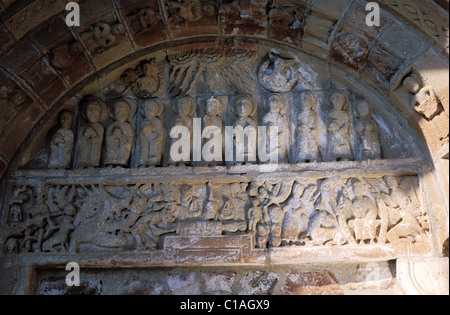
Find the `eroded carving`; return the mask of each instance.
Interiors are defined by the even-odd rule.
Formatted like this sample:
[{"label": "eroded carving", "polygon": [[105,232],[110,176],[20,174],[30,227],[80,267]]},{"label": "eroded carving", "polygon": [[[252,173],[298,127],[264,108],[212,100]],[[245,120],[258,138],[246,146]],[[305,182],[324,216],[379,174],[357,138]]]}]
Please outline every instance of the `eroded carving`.
[{"label": "eroded carving", "polygon": [[51,151],[49,161],[49,169],[68,169],[71,165],[72,156],[74,144],[74,133],[72,129],[73,128],[74,120],[73,114],[67,111],[63,111],[60,115],[60,121],[61,127],[56,133],[53,137],[51,143]]},{"label": "eroded carving", "polygon": [[307,91],[300,96],[300,107],[304,108],[300,114],[299,113],[297,126],[298,130],[297,143],[298,143],[297,148],[298,163],[307,162],[319,162],[321,159],[319,147],[318,131],[319,131],[318,121],[319,117],[316,111],[317,106],[317,102],[312,94]]},{"label": "eroded carving", "polygon": [[380,129],[378,125],[372,118],[372,106],[368,102],[364,100],[357,104],[357,110],[359,117],[357,124],[357,133],[359,137],[359,142],[360,160],[373,160],[382,158],[381,146],[380,141]]},{"label": "eroded carving", "polygon": [[272,92],[289,92],[295,85],[298,81],[298,76],[299,78],[296,62],[271,53],[268,57],[268,60],[264,62],[261,66],[259,70],[258,77],[260,82],[264,88]]},{"label": "eroded carving", "polygon": [[166,132],[164,124],[161,119],[161,116],[164,110],[164,106],[157,99],[151,99],[145,103],[143,112],[146,119],[142,122],[140,134],[140,146],[139,165],[140,167],[155,166],[160,166],[162,162],[162,158],[163,154],[166,136]]},{"label": "eroded carving", "polygon": [[197,184],[160,182],[123,185],[89,184],[33,186],[27,185],[14,187],[10,200],[8,223],[3,234],[3,250],[8,253],[26,252],[83,251],[96,249],[139,250],[160,249],[165,235],[195,236],[250,235],[255,239],[255,247],[259,248],[287,246],[330,246],[410,243],[427,241],[429,226],[427,216],[416,193],[417,185],[415,177],[399,177],[387,176],[375,178],[348,178],[334,177],[311,181],[301,181],[294,179],[286,181],[263,181]]},{"label": "eroded carving", "polygon": [[105,166],[120,166],[124,167],[128,166],[131,155],[131,151],[134,143],[134,129],[130,123],[136,110],[135,104],[128,100],[122,99],[117,101],[113,104],[111,116],[113,117],[114,121],[107,129],[105,138],[106,142],[106,149]]},{"label": "eroded carving", "polygon": [[350,118],[346,110],[349,104],[348,97],[344,92],[335,92],[330,98],[331,103],[333,108],[328,114],[326,118],[326,123],[328,135],[327,140],[327,150],[326,161],[336,161],[349,160],[353,159],[352,149],[350,139]]},{"label": "eroded carving", "polygon": [[100,166],[101,160],[102,148],[104,139],[105,127],[101,124],[102,116],[106,110],[106,105],[102,102],[96,99],[87,99],[81,106],[81,113],[86,125],[81,127],[78,139],[77,164],[77,168],[98,167]]}]

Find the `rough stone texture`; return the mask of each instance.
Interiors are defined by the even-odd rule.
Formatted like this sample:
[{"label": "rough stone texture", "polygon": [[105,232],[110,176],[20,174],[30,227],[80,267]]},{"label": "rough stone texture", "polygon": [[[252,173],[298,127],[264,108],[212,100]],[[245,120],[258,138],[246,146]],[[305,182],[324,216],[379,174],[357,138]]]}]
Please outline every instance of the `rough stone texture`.
[{"label": "rough stone texture", "polygon": [[[448,252],[448,76],[448,14],[431,1],[405,0],[382,0],[382,27],[369,27],[364,24],[366,1],[334,0],[289,1],[184,1],[99,0],[81,1],[82,27],[71,29],[64,24],[64,0],[14,1],[0,0],[0,136],[1,220],[10,236],[2,232],[0,258],[4,293],[70,294],[199,294],[203,293],[292,294],[418,293],[433,294],[449,292],[441,280],[448,280],[448,272],[438,258],[405,262],[403,255],[439,256]],[[251,95],[257,108],[252,118],[241,115],[240,120],[263,125],[285,119],[289,128],[297,128],[297,119],[308,101],[301,97],[305,91],[313,91],[318,122],[312,129],[323,159],[353,155],[352,160],[339,163],[296,164],[298,155],[289,142],[284,166],[265,175],[264,165],[224,166],[195,165],[167,172],[166,168],[137,169],[140,133],[135,132],[133,152],[120,148],[126,169],[77,170],[75,155],[69,170],[48,170],[48,165],[58,165],[58,135],[76,134],[97,123],[104,124],[105,134],[116,125],[126,123],[136,130],[146,122],[142,111],[146,98],[157,98],[165,105],[165,113],[149,114],[146,123],[158,121],[168,129],[173,118],[195,117],[177,110],[173,99],[187,95],[196,97],[196,118],[205,116],[207,100],[213,94],[225,109],[223,114],[210,114],[210,119],[230,124],[240,115],[232,109],[239,95]],[[32,263],[45,269],[66,259],[64,249],[84,234],[75,230],[74,217],[83,206],[79,203],[104,186],[109,190],[98,200],[114,205],[116,221],[129,216],[123,209],[143,212],[143,203],[152,202],[162,206],[164,182],[182,181],[184,193],[203,200],[209,211],[205,218],[172,228],[166,221],[164,228],[179,236],[151,241],[137,225],[118,226],[116,249],[132,251],[139,247],[139,235],[148,252],[119,254],[93,255],[116,230],[98,240],[99,228],[91,229],[77,257],[91,268],[99,267],[79,290],[68,290],[53,271],[46,273],[28,266]],[[393,175],[415,207],[422,232],[411,233],[416,224],[394,223],[387,229],[382,200],[395,199],[395,188],[387,188],[386,175]],[[312,224],[303,229],[295,206],[301,197],[284,196],[283,189],[288,176],[298,184],[314,178],[320,201],[303,200],[304,204],[323,207],[304,210]],[[314,229],[315,220],[325,222],[334,202],[347,196],[353,207],[364,203],[373,211],[363,216],[355,211],[337,228],[331,224]],[[125,96],[133,99],[137,112],[125,122],[108,116],[106,106]],[[338,116],[347,128],[341,135],[350,144],[341,156],[325,145],[334,137],[329,119]],[[82,112],[83,101],[90,93],[106,105],[101,122],[87,121]],[[250,213],[258,213],[258,203],[273,203],[263,223],[251,237]],[[272,93],[281,93],[289,111],[285,113],[267,112],[265,100]],[[255,268],[202,272],[198,267],[219,264],[257,264]],[[158,270],[149,270],[143,280],[134,267],[160,267],[168,263],[184,267],[170,271],[166,277]],[[334,175],[343,176],[347,182],[334,185],[336,196],[327,196],[325,183]],[[56,219],[46,217],[47,222],[32,222],[33,215],[50,205]],[[350,100],[331,114],[340,103],[330,96],[345,90]],[[77,124],[65,128],[59,115],[69,110]],[[249,198],[230,221],[233,205],[245,196]],[[385,159],[366,162],[363,147]],[[370,103],[370,116],[359,115],[359,107],[366,101]],[[353,195],[359,181],[366,187],[366,197]],[[128,266],[124,280],[111,266]],[[169,164],[167,148],[159,149],[164,167]],[[32,252],[23,261],[14,239],[24,245],[20,250]],[[315,269],[300,265],[309,262],[330,262]],[[418,91],[407,89],[410,76],[418,82]],[[346,259],[360,264],[343,273]],[[398,260],[396,276],[386,262]],[[416,282],[429,277],[437,280],[418,287]],[[377,136],[370,145],[364,129]],[[150,225],[160,226],[161,217],[153,216]],[[156,191],[145,190],[150,177]],[[254,185],[240,192],[236,184]],[[9,230],[22,227],[20,220],[27,222],[24,231]],[[278,265],[288,263],[298,264],[290,269]],[[112,147],[106,139],[100,151]],[[388,211],[397,208],[395,202],[386,205]],[[376,265],[367,265],[367,261],[385,261]],[[52,231],[52,219],[59,230]],[[121,282],[120,291],[111,289]],[[275,267],[259,267],[268,262]],[[353,244],[341,244],[343,238]],[[40,281],[34,287],[36,273]]]},{"label": "rough stone texture", "polygon": [[310,266],[280,266],[273,270],[267,267],[243,268],[230,267],[226,269],[218,267],[203,267],[199,269],[191,268],[186,269],[172,268],[106,270],[102,271],[81,268],[81,286],[77,288],[68,288],[64,285],[66,273],[56,270],[37,270],[36,289],[31,293],[41,295],[56,294],[60,295],[83,294],[109,295],[113,294],[134,295],[182,295],[186,294],[217,295],[311,295],[402,294],[395,280],[395,266],[386,262],[372,262],[370,263],[353,264],[343,263],[339,267],[329,264]]}]

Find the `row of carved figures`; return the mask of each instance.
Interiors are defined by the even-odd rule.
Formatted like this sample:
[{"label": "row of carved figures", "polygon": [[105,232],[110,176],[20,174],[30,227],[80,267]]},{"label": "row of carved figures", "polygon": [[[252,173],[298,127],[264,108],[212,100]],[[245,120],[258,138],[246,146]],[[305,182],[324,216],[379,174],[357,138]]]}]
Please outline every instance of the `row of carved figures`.
[{"label": "row of carved figures", "polygon": [[[158,99],[146,100],[142,110],[144,118],[136,133],[132,123],[136,110],[136,103],[124,97],[113,104],[110,111],[114,121],[105,129],[103,122],[107,106],[99,99],[89,99],[80,105],[82,120],[76,143],[73,129],[74,115],[66,110],[60,114],[61,127],[52,138],[49,162],[49,169],[71,169],[73,156],[75,156],[75,168],[79,169],[92,167],[109,166],[127,167],[131,165],[130,161],[134,146],[138,152],[137,167],[163,166],[166,140],[173,144],[179,139],[171,139],[162,118],[165,107]],[[348,96],[342,92],[337,92],[331,95],[330,100],[332,107],[320,126],[317,101],[312,93],[306,92],[300,96],[301,111],[295,123],[297,131],[290,133],[283,96],[279,94],[269,95],[267,103],[269,110],[262,119],[263,125],[267,127],[274,126],[278,127],[278,163],[289,163],[288,154],[291,150],[289,143],[296,143],[295,163],[331,161],[381,159],[380,129],[377,123],[372,117],[372,106],[366,101],[360,101],[357,106],[358,113],[357,132],[357,153],[352,144],[352,119],[348,111]],[[189,96],[179,100],[174,107],[176,115],[171,122],[170,130],[176,127],[186,127],[193,135],[193,121],[197,106],[195,100]],[[252,98],[244,96],[233,106],[237,117],[233,127],[240,126],[244,128],[252,127],[258,130],[256,115],[257,106]],[[205,116],[202,120],[204,127],[218,127],[224,136],[224,123],[221,117],[224,106],[218,98],[212,97],[206,101]],[[319,128],[323,125],[326,129],[326,150],[320,150],[321,134]],[[245,149],[245,162],[250,162],[248,145]],[[295,139],[291,142],[291,133]],[[169,164],[174,164],[170,158]]]},{"label": "row of carved figures", "polygon": [[427,214],[422,208],[415,191],[415,180],[411,177],[398,178],[391,176],[377,179],[352,178],[346,179],[338,177],[309,182],[293,180],[283,181],[261,181],[229,183],[182,184],[164,183],[143,183],[125,186],[97,185],[50,185],[44,188],[25,185],[14,187],[3,235],[3,248],[7,253],[28,252],[69,251],[78,252],[86,245],[102,248],[134,250],[146,250],[160,248],[165,235],[197,236],[210,236],[250,234],[254,237],[256,247],[261,248],[294,245],[306,246],[374,244],[426,241],[429,228]]}]

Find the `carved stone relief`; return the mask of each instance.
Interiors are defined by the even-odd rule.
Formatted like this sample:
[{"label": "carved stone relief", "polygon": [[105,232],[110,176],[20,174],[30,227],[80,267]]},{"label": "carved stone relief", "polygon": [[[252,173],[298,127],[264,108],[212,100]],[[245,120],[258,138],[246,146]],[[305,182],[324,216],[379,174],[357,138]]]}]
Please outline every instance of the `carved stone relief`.
[{"label": "carved stone relief", "polygon": [[[385,122],[389,118],[377,103],[354,91],[335,87],[332,82],[326,88],[319,88],[320,77],[298,57],[285,52],[271,51],[260,55],[257,48],[204,48],[169,51],[166,56],[151,56],[123,72],[118,79],[100,93],[83,97],[60,113],[46,139],[49,148],[40,148],[48,157],[43,172],[29,167],[9,183],[6,204],[8,212],[1,240],[2,251],[6,253],[91,252],[96,250],[118,252],[129,251],[171,254],[175,249],[178,262],[190,261],[197,245],[207,261],[214,260],[214,250],[224,247],[231,262],[268,248],[308,248],[318,246],[395,246],[399,244],[428,242],[428,223],[426,207],[419,201],[417,172],[398,173],[391,168],[388,160],[412,157],[413,148],[396,129]],[[266,134],[265,151],[276,154],[283,177],[250,175],[252,171],[269,166],[255,155],[251,137],[261,131],[260,127],[278,127],[277,146],[271,146],[272,135]],[[179,126],[189,131],[189,151],[182,161],[173,159],[172,149],[179,140],[173,133]],[[387,167],[373,175],[350,171],[341,176],[330,175],[330,170],[365,165],[383,165]],[[232,136],[233,161],[226,160],[225,127],[254,128],[248,133]],[[194,143],[200,143],[202,150],[209,152],[213,159],[195,161]],[[222,140],[223,147],[207,146],[216,137]],[[29,181],[35,172],[42,172],[43,180]],[[314,168],[321,169],[309,176],[302,173]],[[249,1],[249,14],[257,14]],[[208,178],[197,176],[197,170],[204,172]],[[198,123],[210,138],[197,130]],[[387,140],[396,136],[394,145]],[[240,152],[244,160],[237,160]],[[193,174],[195,178],[180,174]]]},{"label": "carved stone relief", "polygon": [[191,236],[249,235],[254,238],[255,247],[260,248],[294,245],[301,246],[348,245],[412,243],[427,241],[429,226],[427,216],[417,194],[417,179],[413,177],[401,177],[387,176],[382,178],[345,178],[337,177],[306,181],[294,179],[281,181],[259,180],[248,182],[193,184],[168,182],[140,183],[125,185],[91,184],[59,185],[55,184],[27,185],[16,185],[12,187],[7,224],[3,237],[3,250],[8,253],[27,252],[75,252],[95,249],[148,250],[161,249],[165,238],[172,235]]}]

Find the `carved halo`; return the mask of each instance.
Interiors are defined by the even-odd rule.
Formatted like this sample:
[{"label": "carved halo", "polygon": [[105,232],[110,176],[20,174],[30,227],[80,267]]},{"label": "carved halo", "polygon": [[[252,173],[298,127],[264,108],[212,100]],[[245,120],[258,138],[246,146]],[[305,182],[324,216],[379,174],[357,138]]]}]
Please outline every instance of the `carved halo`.
[{"label": "carved halo", "polygon": [[165,106],[163,105],[161,101],[156,98],[150,98],[152,99],[148,99],[145,101],[145,105],[141,107],[140,113],[144,118],[145,116],[145,106],[151,102],[154,102],[158,106],[155,117],[159,117],[163,114],[165,110]]},{"label": "carved halo", "polygon": [[191,116],[195,114],[197,107],[197,105],[195,101],[192,97],[188,96],[184,96],[172,102],[172,108],[174,112],[178,115],[179,113],[178,109],[178,105],[183,99],[187,99],[190,101],[191,105],[191,110],[188,116]]},{"label": "carved halo", "polygon": [[114,105],[120,102],[124,102],[125,103],[128,105],[130,110],[129,115],[127,119],[128,122],[131,122],[136,113],[137,109],[137,107],[136,103],[132,100],[128,98],[120,98],[111,103],[109,107],[109,116],[114,120],[115,120],[114,107]]},{"label": "carved halo", "polygon": [[239,116],[238,111],[238,107],[242,100],[247,99],[251,100],[252,107],[250,115],[247,117],[252,117],[256,114],[257,110],[257,105],[256,107],[254,98],[248,95],[244,95],[236,99],[233,104],[232,109],[233,113],[237,116]]},{"label": "carved halo", "polygon": [[81,102],[80,106],[81,114],[82,118],[86,121],[88,121],[88,119],[86,116],[86,111],[87,107],[90,103],[94,102],[99,104],[102,110],[101,117],[101,122],[105,122],[108,118],[109,114],[108,108],[105,102],[104,102],[98,98],[92,95],[87,95]]}]

